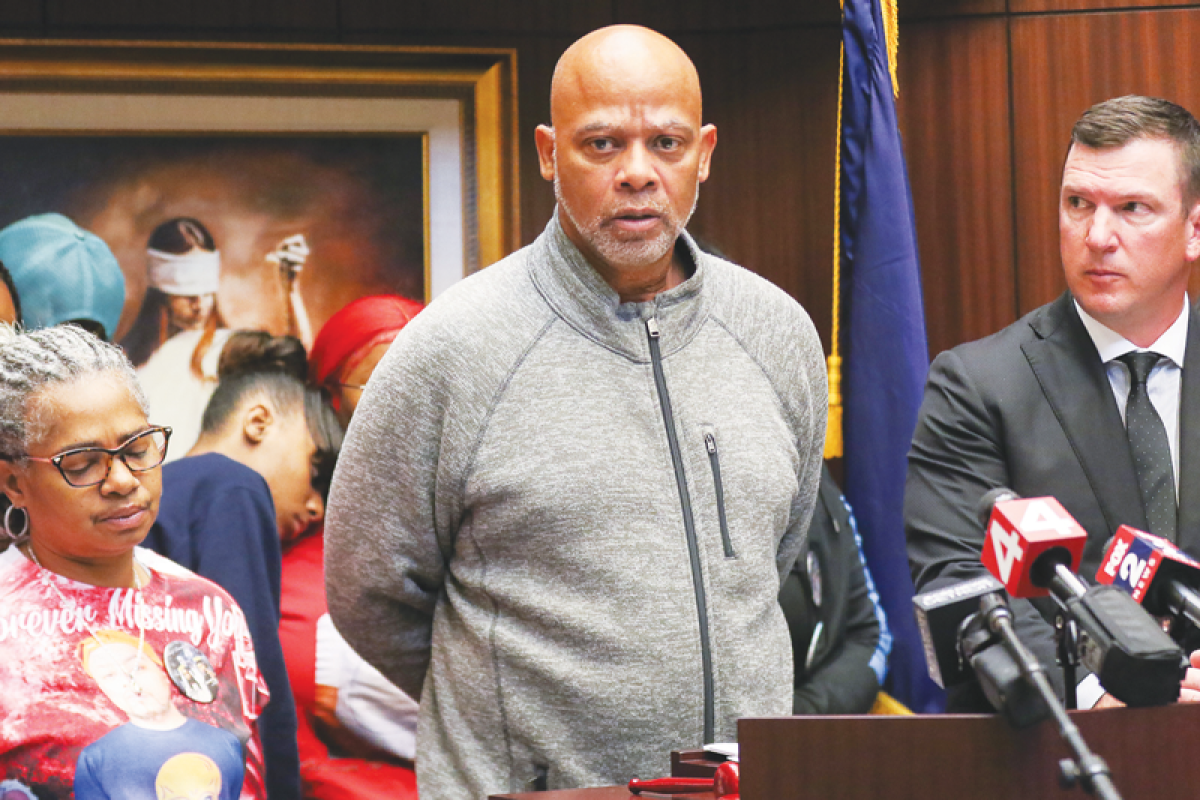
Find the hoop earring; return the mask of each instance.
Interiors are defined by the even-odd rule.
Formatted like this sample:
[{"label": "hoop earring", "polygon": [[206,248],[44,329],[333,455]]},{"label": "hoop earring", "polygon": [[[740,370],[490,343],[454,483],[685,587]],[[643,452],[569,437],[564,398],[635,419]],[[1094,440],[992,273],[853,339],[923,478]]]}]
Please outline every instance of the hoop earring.
[{"label": "hoop earring", "polygon": [[[15,543],[27,535],[29,528],[29,520],[28,513],[22,508],[11,505],[4,511],[3,524],[4,534]],[[22,513],[23,525],[19,531],[14,532],[12,522],[12,515],[14,511],[19,511]]]}]

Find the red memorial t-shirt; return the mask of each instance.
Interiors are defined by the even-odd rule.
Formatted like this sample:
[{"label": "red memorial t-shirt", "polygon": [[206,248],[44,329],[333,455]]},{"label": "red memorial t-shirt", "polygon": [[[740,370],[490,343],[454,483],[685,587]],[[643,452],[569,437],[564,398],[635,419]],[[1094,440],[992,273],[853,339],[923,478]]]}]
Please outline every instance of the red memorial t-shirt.
[{"label": "red memorial t-shirt", "polygon": [[259,674],[245,618],[228,594],[214,584],[149,551],[138,549],[135,555],[151,576],[141,590],[102,588],[72,581],[43,570],[13,547],[0,556],[0,789],[6,800],[27,796],[39,800],[111,797],[151,800],[161,797],[204,796],[222,800],[265,799],[263,762],[255,722],[269,697]]}]

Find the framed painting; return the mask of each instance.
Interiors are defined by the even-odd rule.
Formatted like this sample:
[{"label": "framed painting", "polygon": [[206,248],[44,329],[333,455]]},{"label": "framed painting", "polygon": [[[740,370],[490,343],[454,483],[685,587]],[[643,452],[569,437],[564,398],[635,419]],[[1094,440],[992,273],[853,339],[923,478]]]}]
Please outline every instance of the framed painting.
[{"label": "framed painting", "polygon": [[515,51],[493,50],[338,46],[225,45],[185,43],[0,41],[0,228],[32,214],[60,212],[107,241],[120,262],[127,288],[118,341],[137,316],[148,284],[147,240],[164,221],[185,217],[203,222],[220,252],[219,307],[228,327],[288,332],[289,295],[276,258],[281,243],[301,237],[307,256],[292,278],[313,331],[342,306],[360,296],[391,292],[427,302],[461,278],[508,254],[519,241]]}]

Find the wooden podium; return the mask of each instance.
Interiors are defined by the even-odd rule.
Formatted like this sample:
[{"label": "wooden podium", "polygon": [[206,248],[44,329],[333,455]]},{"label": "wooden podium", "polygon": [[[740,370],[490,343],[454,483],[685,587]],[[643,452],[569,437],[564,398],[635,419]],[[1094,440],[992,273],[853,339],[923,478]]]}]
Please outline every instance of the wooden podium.
[{"label": "wooden podium", "polygon": [[[1053,722],[1044,722],[1028,730],[1014,731],[1001,717],[984,715],[745,718],[739,721],[741,800],[903,800],[961,798],[976,800],[1063,800],[1089,797],[1079,787],[1066,792],[1058,784],[1058,761],[1071,755]],[[1181,704],[1162,707],[1071,712],[1072,719],[1092,751],[1107,761],[1115,786],[1125,800],[1184,797],[1200,794],[1200,704]]]},{"label": "wooden podium", "polygon": [[[741,719],[739,723],[741,800],[1062,800],[1089,798],[1080,788],[1064,790],[1058,784],[1058,761],[1071,755],[1052,721],[1022,731],[1013,730],[1001,717],[989,715],[920,715],[912,716],[821,716]],[[1200,794],[1200,704],[1180,704],[1155,708],[1069,712],[1091,750],[1107,761],[1115,785],[1124,800],[1166,799]],[[622,786],[534,793],[494,795],[492,800],[639,800]],[[672,774],[699,775],[709,767],[691,767],[687,750],[682,757],[673,757]],[[676,800],[712,799],[712,795],[676,795]]]}]

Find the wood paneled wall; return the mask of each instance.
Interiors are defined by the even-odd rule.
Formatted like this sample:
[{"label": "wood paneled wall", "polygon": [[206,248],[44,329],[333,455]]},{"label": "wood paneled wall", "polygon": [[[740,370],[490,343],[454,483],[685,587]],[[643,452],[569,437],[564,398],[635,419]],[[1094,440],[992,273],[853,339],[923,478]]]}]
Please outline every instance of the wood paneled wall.
[{"label": "wood paneled wall", "polygon": [[[675,38],[697,63],[705,93],[705,117],[720,129],[714,166],[691,228],[736,259],[784,288],[807,306],[824,338],[828,339],[839,16],[837,0],[751,0],[614,0],[586,3],[563,0],[102,0],[3,0],[0,4],[0,36],[11,38],[137,39],[447,45],[515,48],[518,52],[522,239],[529,242],[540,231],[553,209],[553,195],[538,173],[531,130],[548,118],[548,85],[561,50],[585,31],[616,22],[644,23]],[[1070,125],[1085,108],[1103,98],[1131,92],[1161,95],[1200,112],[1200,4],[1163,0],[902,0],[900,114],[916,208],[931,352],[989,334],[1062,291],[1057,253],[1056,188]]]}]

